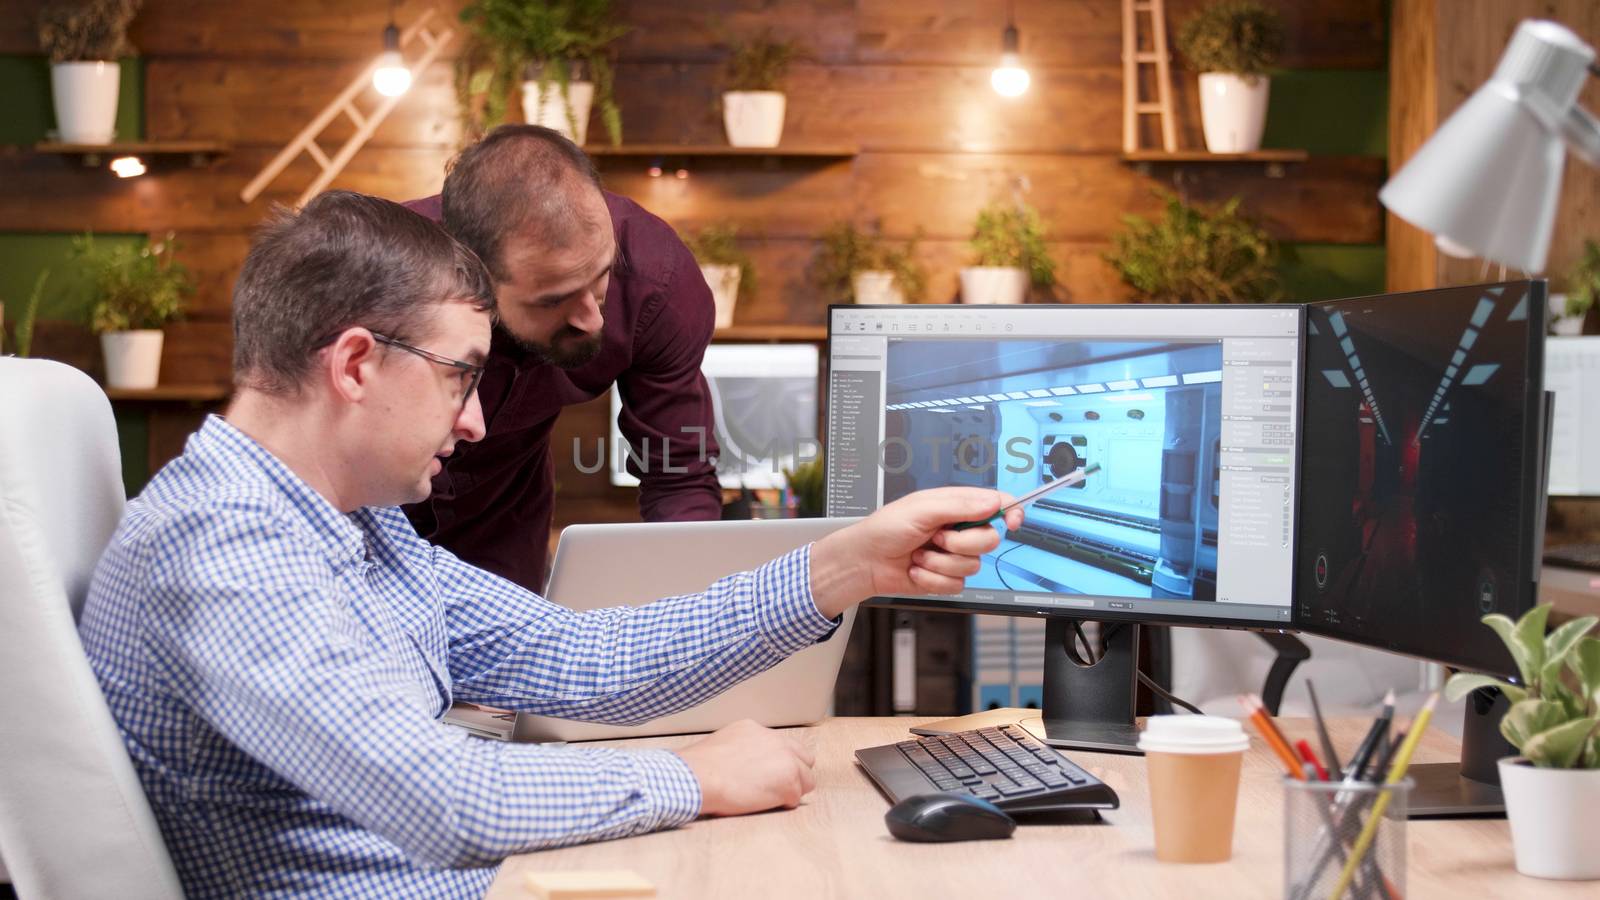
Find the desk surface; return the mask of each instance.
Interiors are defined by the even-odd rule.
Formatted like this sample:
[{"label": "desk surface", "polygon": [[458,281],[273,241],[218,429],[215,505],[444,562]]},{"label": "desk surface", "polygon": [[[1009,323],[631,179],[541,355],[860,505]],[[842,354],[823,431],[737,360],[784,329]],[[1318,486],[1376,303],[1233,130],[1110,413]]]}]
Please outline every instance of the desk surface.
[{"label": "desk surface", "polygon": [[[1046,897],[1205,897],[1276,898],[1282,896],[1282,772],[1260,740],[1254,737],[1243,770],[1233,858],[1229,863],[1201,865],[1160,864],[1154,858],[1143,757],[1081,752],[1068,754],[1118,791],[1123,805],[1095,825],[1022,825],[1012,840],[918,845],[892,840],[882,822],[887,803],[854,761],[855,749],[905,739],[909,725],[932,719],[858,718],[833,720],[788,732],[816,750],[818,787],[799,809],[745,817],[700,820],[677,830],[514,857],[507,861],[487,896],[499,900],[531,896],[522,887],[522,872],[630,868],[655,884],[661,898],[856,898],[995,896]],[[1409,825],[1409,897],[1595,897],[1595,883],[1542,881],[1515,873],[1507,823],[1503,820],[1412,821]],[[1420,763],[1455,759],[1456,741],[1435,730],[1428,733],[1416,757]],[[1358,742],[1364,721],[1343,720],[1333,723],[1334,740],[1342,750]],[[609,743],[620,746],[675,747],[692,741],[692,736]],[[1306,720],[1282,720],[1291,738],[1313,736]]]}]

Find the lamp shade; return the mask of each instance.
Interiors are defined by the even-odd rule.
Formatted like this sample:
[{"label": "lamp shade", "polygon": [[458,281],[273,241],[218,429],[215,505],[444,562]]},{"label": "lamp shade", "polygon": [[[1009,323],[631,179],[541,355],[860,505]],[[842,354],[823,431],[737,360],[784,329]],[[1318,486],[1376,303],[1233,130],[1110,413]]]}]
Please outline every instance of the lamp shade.
[{"label": "lamp shade", "polygon": [[1573,110],[1594,51],[1567,29],[1553,22],[1527,21],[1520,24],[1493,77],[1476,92],[1435,132],[1380,191],[1379,200],[1399,217],[1434,235],[1442,249],[1458,254],[1464,252],[1525,272],[1542,272],[1549,249],[1565,157],[1564,125]]}]

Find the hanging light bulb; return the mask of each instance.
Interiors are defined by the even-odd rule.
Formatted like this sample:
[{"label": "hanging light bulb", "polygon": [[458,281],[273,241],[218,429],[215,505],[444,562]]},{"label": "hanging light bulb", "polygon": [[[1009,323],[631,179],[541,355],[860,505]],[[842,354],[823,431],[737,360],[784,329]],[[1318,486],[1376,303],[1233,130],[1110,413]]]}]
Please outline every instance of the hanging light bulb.
[{"label": "hanging light bulb", "polygon": [[399,31],[395,24],[391,21],[384,31],[383,39],[384,49],[378,60],[378,65],[373,74],[373,86],[381,95],[393,97],[405,93],[411,85],[413,75],[405,65],[399,50]]},{"label": "hanging light bulb", "polygon": [[1007,25],[1003,33],[1002,46],[1002,54],[999,66],[991,72],[991,86],[999,94],[1006,97],[1016,97],[1026,92],[1031,82],[1030,74],[1021,65],[1019,57],[1019,35],[1009,8]]}]

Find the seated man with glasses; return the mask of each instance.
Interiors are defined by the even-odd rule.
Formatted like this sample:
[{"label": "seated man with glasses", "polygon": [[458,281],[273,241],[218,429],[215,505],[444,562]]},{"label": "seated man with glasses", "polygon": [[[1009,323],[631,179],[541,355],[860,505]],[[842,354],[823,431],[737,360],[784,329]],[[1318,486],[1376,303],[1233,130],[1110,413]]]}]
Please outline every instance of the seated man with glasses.
[{"label": "seated man with glasses", "polygon": [[396,505],[425,498],[444,457],[485,433],[476,387],[489,349],[495,302],[485,267],[438,226],[388,201],[333,191],[268,225],[253,244],[234,291],[236,396],[132,502],[96,571],[79,630],[188,896],[480,896],[506,855],[675,826],[701,815],[732,815],[797,805],[812,786],[812,755],[800,742],[745,721],[677,751],[526,745],[481,740],[439,722],[454,699],[599,721],[635,722],[693,705],[831,634],[842,611],[872,594],[956,592],[999,538],[993,529],[949,530],[946,524],[992,516],[1004,498],[993,490],[953,488],[914,494],[829,537],[696,593],[635,607],[573,613],[422,540]]}]

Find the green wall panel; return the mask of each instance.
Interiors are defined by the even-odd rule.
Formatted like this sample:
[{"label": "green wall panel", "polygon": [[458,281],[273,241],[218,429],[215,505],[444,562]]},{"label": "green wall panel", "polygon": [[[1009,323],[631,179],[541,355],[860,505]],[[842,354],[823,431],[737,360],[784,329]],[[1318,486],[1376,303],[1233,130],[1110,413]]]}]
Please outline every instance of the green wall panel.
[{"label": "green wall panel", "polygon": [[[0,144],[31,145],[47,138],[47,133],[55,128],[55,122],[48,60],[42,56],[0,55],[0,83],[5,89],[0,92]],[[135,140],[143,138],[143,64],[136,58],[127,58],[120,62],[119,96],[116,135],[119,140]]]}]

